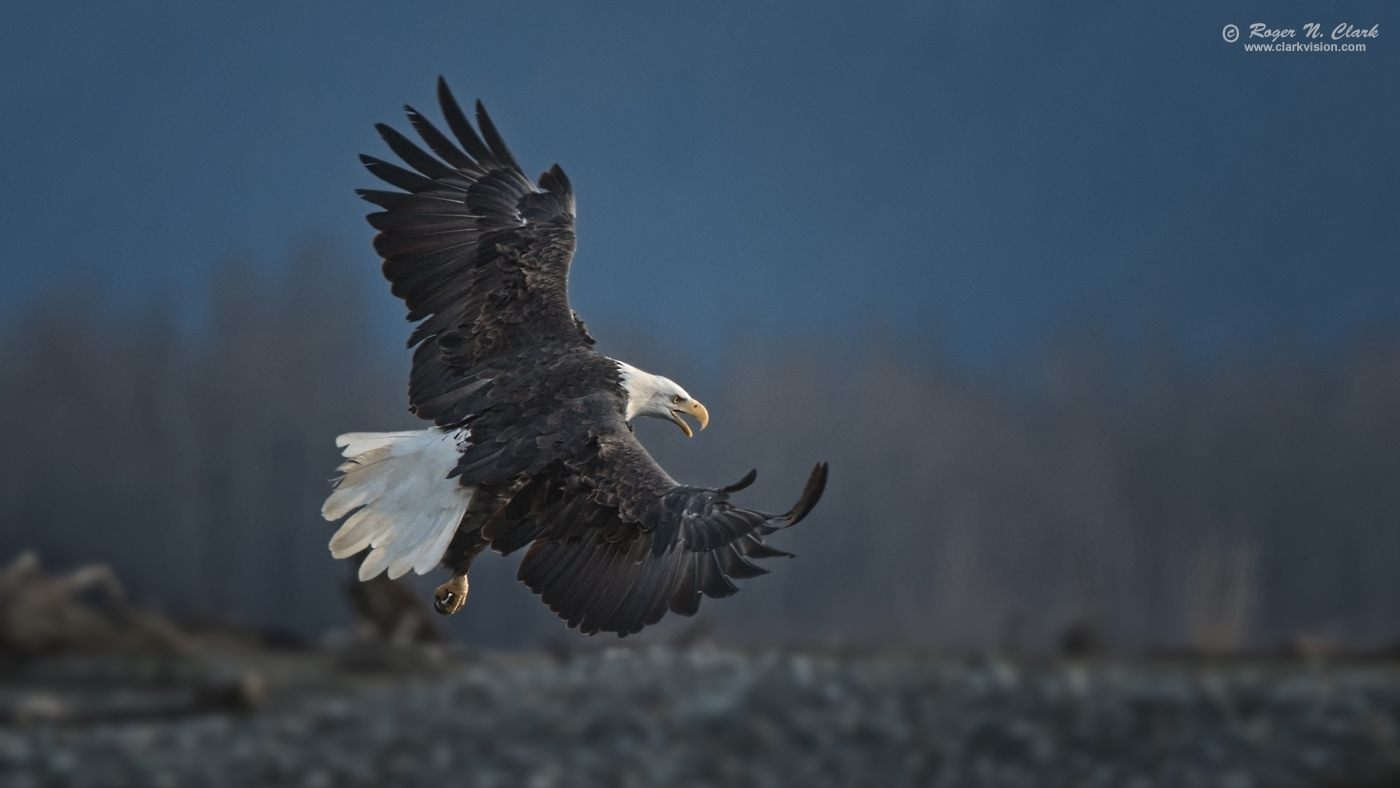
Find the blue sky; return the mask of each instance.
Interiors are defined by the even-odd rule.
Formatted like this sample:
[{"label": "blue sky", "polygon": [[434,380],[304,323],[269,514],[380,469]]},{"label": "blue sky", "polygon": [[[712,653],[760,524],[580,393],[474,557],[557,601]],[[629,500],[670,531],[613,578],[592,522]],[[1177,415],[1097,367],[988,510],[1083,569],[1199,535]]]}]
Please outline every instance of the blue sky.
[{"label": "blue sky", "polygon": [[[1387,3],[1081,4],[1067,10],[996,3],[297,3],[9,4],[0,14],[0,146],[7,160],[0,219],[5,245],[0,316],[47,294],[83,286],[124,310],[165,299],[196,324],[218,265],[239,258],[275,277],[299,243],[329,239],[348,278],[373,289],[377,332],[398,344],[406,331],[378,273],[356,188],[373,184],[355,154],[385,152],[371,125],[382,120],[406,129],[399,106],[409,102],[435,116],[432,80],[444,73],[462,99],[481,97],[530,175],[560,162],[578,191],[580,248],[572,278],[575,306],[591,324],[639,327],[666,344],[710,353],[737,337],[844,333],[879,326],[977,363],[1029,353],[1054,332],[1086,320],[1103,322],[1127,339],[1166,332],[1197,352],[1286,330],[1325,345],[1366,325],[1400,323],[1400,7]],[[1221,39],[1223,25],[1380,25],[1365,54],[1250,53]]]}]

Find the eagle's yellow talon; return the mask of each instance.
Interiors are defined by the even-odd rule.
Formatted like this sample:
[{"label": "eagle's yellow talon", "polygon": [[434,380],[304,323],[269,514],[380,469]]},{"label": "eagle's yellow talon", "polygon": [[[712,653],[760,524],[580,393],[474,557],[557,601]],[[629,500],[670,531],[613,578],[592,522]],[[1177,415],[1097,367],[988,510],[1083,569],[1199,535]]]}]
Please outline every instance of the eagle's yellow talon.
[{"label": "eagle's yellow talon", "polygon": [[451,616],[462,608],[468,593],[469,586],[467,576],[463,575],[454,575],[451,580],[437,587],[434,596],[434,609],[443,616]]}]

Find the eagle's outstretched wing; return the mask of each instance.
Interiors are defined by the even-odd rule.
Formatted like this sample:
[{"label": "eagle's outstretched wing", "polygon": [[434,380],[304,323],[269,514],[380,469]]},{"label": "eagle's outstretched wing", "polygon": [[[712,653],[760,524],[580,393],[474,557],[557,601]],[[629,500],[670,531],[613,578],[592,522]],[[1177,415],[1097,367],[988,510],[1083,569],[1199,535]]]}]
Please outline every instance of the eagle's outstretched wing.
[{"label": "eagle's outstretched wing", "polygon": [[455,143],[412,107],[406,107],[410,122],[436,157],[385,124],[375,126],[388,145],[412,170],[367,155],[360,158],[374,175],[403,191],[359,190],[361,197],[385,209],[367,218],[380,233],[373,241],[394,294],[406,301],[409,320],[421,321],[408,340],[415,349],[409,391],[413,412],[442,426],[458,424],[471,413],[465,399],[483,383],[482,364],[527,349],[564,348],[592,342],[568,306],[567,272],[575,247],[573,190],[557,164],[532,184],[516,162],[479,101],[476,106],[477,134],[442,79],[438,80],[438,99]]},{"label": "eagle's outstretched wing", "polygon": [[676,484],[627,431],[599,435],[594,449],[533,476],[482,528],[481,536],[502,554],[530,545],[517,576],[568,624],[586,634],[610,631],[624,637],[658,621],[668,610],[688,616],[697,612],[701,596],[726,597],[739,590],[730,580],[754,577],[768,572],[749,560],[790,555],[765,544],[762,537],[802,520],[820,499],[827,479],[827,465],[817,464],[798,500],[786,514],[774,515],[741,508],[729,502],[728,495],[747,488],[757,476],[753,471],[731,487],[712,489]]}]

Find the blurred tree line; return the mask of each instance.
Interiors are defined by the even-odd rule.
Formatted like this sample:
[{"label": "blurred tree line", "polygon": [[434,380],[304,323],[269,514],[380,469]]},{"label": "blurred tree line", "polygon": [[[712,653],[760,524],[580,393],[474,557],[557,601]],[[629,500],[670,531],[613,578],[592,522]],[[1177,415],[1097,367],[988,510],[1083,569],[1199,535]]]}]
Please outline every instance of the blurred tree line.
[{"label": "blurred tree line", "polygon": [[[793,641],[970,649],[1042,649],[1071,624],[1092,626],[1112,648],[1266,646],[1298,632],[1369,644],[1400,636],[1400,332],[1374,331],[1322,355],[1290,341],[1228,352],[1209,362],[1185,359],[1168,344],[1125,355],[1102,334],[1079,332],[1054,343],[1011,385],[994,383],[961,367],[910,355],[883,338],[734,343],[718,375],[705,376],[635,334],[593,321],[603,351],[678,380],[709,407],[715,422],[691,441],[665,422],[638,424],[639,436],[678,480],[702,484],[727,484],[757,466],[760,482],[738,499],[743,505],[780,512],[793,501],[813,461],[831,461],[832,483],[813,517],[773,541],[797,554],[729,600],[702,604],[701,618],[711,636],[742,641]],[[32,547],[50,563],[109,562],[140,597],[180,616],[220,617],[311,634],[348,623],[343,591],[350,567],[332,560],[325,545],[334,528],[318,516],[339,456],[332,440],[339,432],[423,427],[405,411],[406,353],[387,354],[371,343],[364,294],[342,281],[326,249],[299,253],[282,281],[265,281],[234,265],[219,275],[206,330],[194,336],[161,312],[115,316],[95,293],[59,293],[0,324],[0,561]],[[471,599],[449,628],[459,640],[517,647],[573,637],[513,577],[516,559],[483,556],[473,571]],[[650,637],[680,637],[695,623],[672,616]]]}]

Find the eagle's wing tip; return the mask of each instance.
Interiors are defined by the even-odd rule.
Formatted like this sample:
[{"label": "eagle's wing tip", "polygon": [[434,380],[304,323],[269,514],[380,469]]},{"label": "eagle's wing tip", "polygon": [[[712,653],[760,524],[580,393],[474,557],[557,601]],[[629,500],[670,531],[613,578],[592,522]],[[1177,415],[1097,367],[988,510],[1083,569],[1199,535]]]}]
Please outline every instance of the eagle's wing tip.
[{"label": "eagle's wing tip", "polygon": [[572,188],[571,183],[559,164],[555,163],[550,169],[542,173],[537,180],[538,187],[542,190],[567,194],[572,194]]},{"label": "eagle's wing tip", "polygon": [[738,481],[732,484],[717,490],[717,492],[728,495],[747,489],[756,481],[757,475],[756,469],[751,469]]},{"label": "eagle's wing tip", "polygon": [[829,466],[827,462],[820,462],[815,465],[800,497],[790,512],[783,517],[787,525],[793,525],[805,518],[812,510],[822,497],[827,483]]}]

